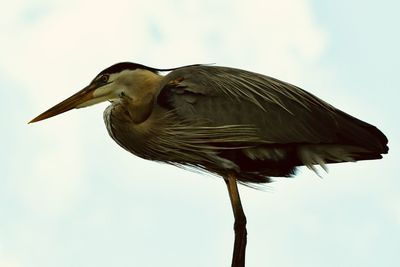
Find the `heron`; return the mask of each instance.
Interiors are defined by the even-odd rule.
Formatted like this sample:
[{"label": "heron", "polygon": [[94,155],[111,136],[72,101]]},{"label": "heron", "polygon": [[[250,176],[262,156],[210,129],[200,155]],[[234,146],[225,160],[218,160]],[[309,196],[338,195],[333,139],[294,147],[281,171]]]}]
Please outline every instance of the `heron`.
[{"label": "heron", "polygon": [[234,241],[232,261],[232,267],[245,266],[245,255],[247,239],[246,218],[241,202],[237,183],[251,186],[271,182],[272,177],[292,177],[299,166],[306,166],[315,172],[318,165],[326,170],[326,164],[381,159],[383,154],[388,153],[387,138],[379,129],[340,110],[299,87],[272,77],[235,68],[198,64],[166,69],[155,68],[131,62],[121,62],[104,69],[85,88],[34,118],[30,123],[40,121],[76,108],[82,108],[106,101],[111,103],[104,112],[104,120],[109,134],[120,146],[137,156],[149,160],[171,164],[179,167],[192,168],[215,174],[223,178],[227,186],[234,217]]}]

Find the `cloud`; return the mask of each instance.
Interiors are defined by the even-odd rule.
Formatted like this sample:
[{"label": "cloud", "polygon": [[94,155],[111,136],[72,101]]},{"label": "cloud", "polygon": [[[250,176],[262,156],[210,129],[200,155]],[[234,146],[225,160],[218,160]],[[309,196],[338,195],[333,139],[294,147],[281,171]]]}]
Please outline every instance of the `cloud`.
[{"label": "cloud", "polygon": [[[94,1],[71,1],[55,2],[51,1],[17,2],[0,16],[10,26],[0,28],[9,37],[2,43],[0,69],[9,78],[19,82],[21,93],[26,97],[32,117],[85,86],[100,70],[118,61],[134,61],[157,67],[171,67],[194,63],[214,63],[238,67],[260,72],[293,82],[312,84],[322,83],[328,75],[318,68],[318,62],[328,44],[327,33],[315,22],[309,0],[258,1],[116,1],[105,3]],[[140,202],[141,209],[156,214],[157,201],[165,201],[165,187],[175,188],[175,192],[168,194],[168,198],[179,204],[184,199],[194,199],[200,203],[214,206],[228,204],[227,196],[223,192],[223,183],[215,189],[205,186],[211,179],[195,181],[186,177],[196,175],[162,165],[142,161],[125,152],[110,140],[105,131],[100,114],[103,107],[94,108],[70,112],[40,124],[31,125],[17,130],[25,133],[26,139],[17,147],[27,162],[21,169],[17,157],[13,160],[15,167],[10,177],[19,199],[34,216],[66,219],[76,205],[85,206],[84,196],[98,197],[99,192],[111,191],[110,196],[97,204],[103,206],[95,208],[100,218],[120,215],[117,210],[104,204],[113,201],[113,193],[118,194],[113,187],[98,189],[105,177],[123,185],[119,190],[123,191],[125,187],[132,191],[132,195],[151,194],[153,203]],[[299,199],[304,195],[294,192],[305,192],[309,184],[289,186],[287,182],[282,184],[287,192],[266,207],[279,216],[280,210],[275,203],[279,203],[287,209],[299,208],[289,196]],[[249,207],[260,208],[261,194],[244,188],[243,193]],[[52,243],[45,238],[40,245],[51,247]],[[14,103],[8,103],[10,111],[17,112]],[[190,217],[195,212],[188,207],[186,216]],[[45,235],[55,234],[51,231],[43,231]],[[279,189],[278,182],[271,187]],[[36,231],[28,226],[27,231]],[[255,209],[252,216],[257,215]],[[188,253],[188,261],[192,259]]]},{"label": "cloud", "polygon": [[[29,97],[31,106],[39,112],[58,102],[84,86],[101,69],[117,61],[131,60],[162,67],[174,66],[198,62],[223,64],[249,68],[295,79],[304,76],[308,66],[311,69],[323,51],[326,44],[326,36],[313,20],[308,1],[292,0],[277,1],[251,1],[244,3],[237,1],[205,1],[201,3],[194,1],[114,1],[112,5],[100,4],[94,1],[74,1],[54,4],[50,1],[20,2],[11,8],[13,16],[8,14],[7,19],[17,27],[18,37],[5,40],[5,48],[0,53],[2,58],[0,69],[23,85],[25,95]],[[74,168],[74,172],[59,178],[60,184],[58,194],[78,184],[72,177],[76,174],[84,172],[81,161],[82,143],[79,141],[82,123],[78,116],[70,116],[68,120],[52,120],[43,125],[33,125],[35,133],[48,146],[54,146],[49,150],[36,150],[32,167],[33,177],[43,177],[41,185],[51,182],[45,177],[54,176],[57,170],[61,176],[65,169]],[[31,14],[37,14],[33,23],[28,23]],[[61,155],[68,163],[59,158],[51,155]],[[25,22],[25,28],[18,27]]]},{"label": "cloud", "polygon": [[[184,64],[201,61],[218,60],[218,65],[225,62],[237,65],[245,64],[254,68],[270,67],[269,71],[286,73],[293,68],[297,72],[302,70],[303,63],[313,63],[322,53],[326,44],[326,35],[313,20],[308,1],[292,0],[282,1],[250,1],[244,5],[238,1],[206,1],[201,4],[195,1],[160,1],[156,2],[132,1],[116,1],[113,6],[97,4],[92,1],[76,1],[67,6],[53,6],[51,13],[38,19],[36,23],[20,31],[18,38],[5,41],[9,49],[2,52],[2,64],[8,73],[18,74],[18,79],[27,80],[28,84],[42,85],[38,88],[47,88],[60,83],[60,78],[64,78],[61,90],[89,78],[102,68],[102,64],[109,64],[119,60],[137,60],[144,63],[157,65]],[[6,53],[11,49],[17,53]]]}]

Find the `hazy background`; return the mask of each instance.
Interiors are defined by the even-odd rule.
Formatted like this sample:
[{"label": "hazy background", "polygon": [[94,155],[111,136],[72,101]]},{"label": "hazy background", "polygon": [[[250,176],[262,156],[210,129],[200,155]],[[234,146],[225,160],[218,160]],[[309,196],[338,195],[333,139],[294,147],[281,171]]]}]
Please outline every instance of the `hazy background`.
[{"label": "hazy background", "polygon": [[224,182],[220,179],[184,171],[171,166],[145,161],[127,153],[110,139],[103,124],[102,113],[108,103],[81,110],[75,110],[37,124],[26,125],[30,119],[84,87],[99,71],[118,61],[130,61],[163,68],[195,63],[211,63],[242,68],[270,75],[298,85],[351,114],[379,127],[389,138],[390,153],[383,160],[330,166],[330,172],[321,179],[305,168],[301,168],[297,179],[278,179],[261,191],[240,187],[242,199],[248,220],[247,266],[291,267],[296,266],[400,266],[399,251],[400,238],[399,111],[399,1],[343,1],[272,0],[220,1],[69,1],[32,0],[28,1],[6,1],[0,10],[0,120],[1,124],[0,185],[0,267],[142,266],[229,266],[233,244],[233,217]]}]

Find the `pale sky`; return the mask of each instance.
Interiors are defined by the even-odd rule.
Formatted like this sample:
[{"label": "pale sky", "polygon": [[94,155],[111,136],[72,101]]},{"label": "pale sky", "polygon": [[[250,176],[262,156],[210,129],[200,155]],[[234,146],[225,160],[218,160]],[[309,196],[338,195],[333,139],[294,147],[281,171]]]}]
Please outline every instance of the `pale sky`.
[{"label": "pale sky", "polygon": [[383,160],[331,165],[322,179],[303,167],[295,179],[277,179],[262,190],[239,187],[248,221],[247,266],[289,267],[294,266],[400,266],[399,252],[400,236],[399,122],[398,85],[400,35],[398,33],[400,5],[398,1],[309,1],[305,0],[187,1],[182,0],[162,1],[80,1],[23,0],[5,2],[0,10],[0,51],[1,143],[0,166],[3,173],[0,178],[0,267],[139,266],[229,266],[233,247],[233,217],[224,182],[221,178],[185,171],[172,166],[142,160],[121,149],[108,135],[101,115],[107,104],[72,111],[37,124],[26,124],[30,119],[84,87],[101,70],[116,62],[131,61],[155,67],[165,68],[196,63],[213,63],[245,69],[269,75],[300,86],[346,112],[377,126],[388,136],[390,152]]}]

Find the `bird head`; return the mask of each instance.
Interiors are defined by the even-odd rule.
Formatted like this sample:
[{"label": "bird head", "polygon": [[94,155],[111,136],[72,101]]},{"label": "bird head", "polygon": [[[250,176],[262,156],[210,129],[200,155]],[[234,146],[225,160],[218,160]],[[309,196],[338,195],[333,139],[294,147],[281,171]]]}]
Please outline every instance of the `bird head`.
[{"label": "bird head", "polygon": [[89,85],[75,94],[49,109],[33,119],[29,123],[40,121],[60,114],[75,108],[82,108],[106,101],[117,101],[123,94],[135,100],[135,96],[143,87],[150,86],[159,80],[158,71],[164,71],[161,69],[157,69],[134,63],[126,62],[115,64],[103,70],[91,81]]}]

